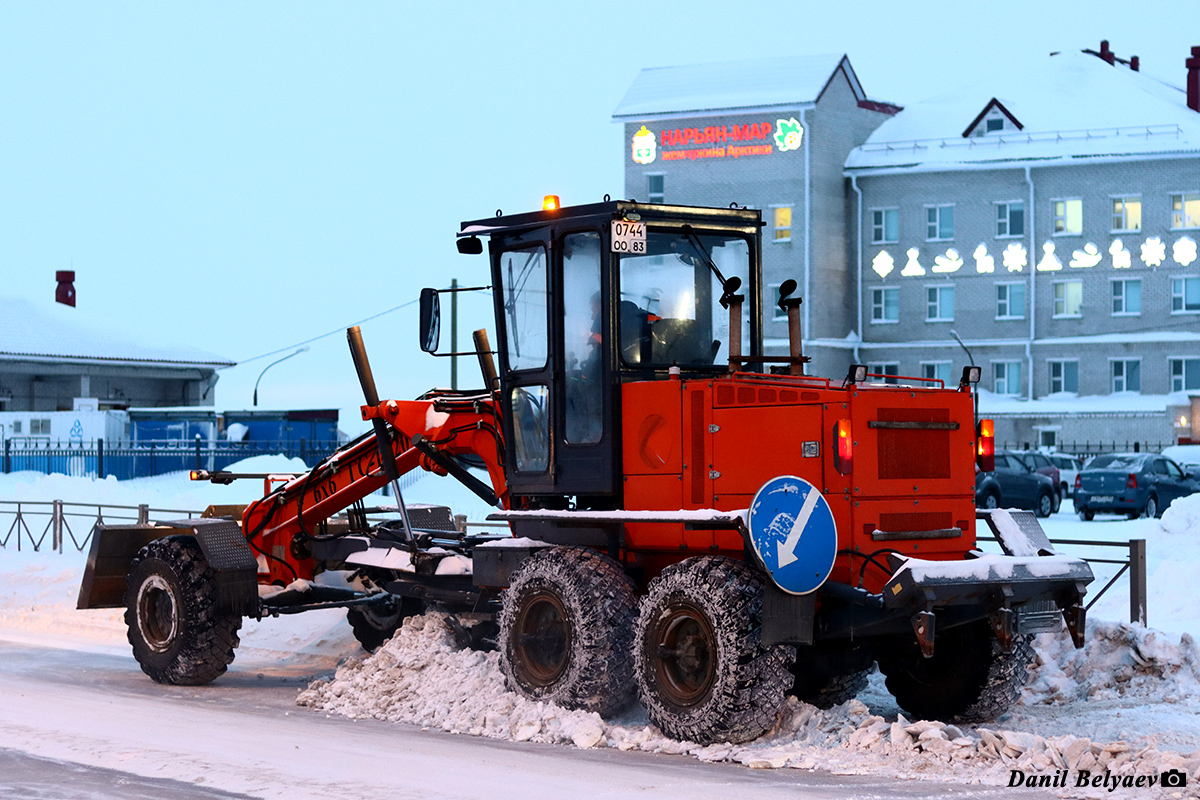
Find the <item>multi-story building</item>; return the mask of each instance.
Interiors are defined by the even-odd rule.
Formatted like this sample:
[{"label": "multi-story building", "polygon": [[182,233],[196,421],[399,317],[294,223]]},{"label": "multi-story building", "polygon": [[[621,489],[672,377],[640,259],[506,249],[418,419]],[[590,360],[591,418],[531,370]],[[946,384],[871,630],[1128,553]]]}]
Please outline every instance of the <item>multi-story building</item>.
[{"label": "multi-story building", "polygon": [[[1103,42],[1099,51],[1060,53],[1024,66],[1009,66],[986,85],[898,108],[865,100],[844,58],[814,104],[836,106],[835,130],[818,126],[819,113],[804,116],[806,169],[785,169],[787,152],[769,154],[777,169],[758,174],[722,158],[640,164],[627,156],[626,187],[631,196],[652,201],[650,187],[674,187],[660,195],[668,201],[707,203],[738,201],[769,209],[764,261],[769,283],[804,274],[809,306],[819,310],[805,327],[806,344],[821,374],[840,374],[850,361],[869,364],[877,374],[955,381],[969,360],[984,367],[982,409],[997,419],[1000,440],[1041,445],[1099,439],[1160,442],[1193,435],[1189,391],[1200,391],[1200,51],[1187,60],[1187,89],[1167,85],[1139,71],[1138,59],[1118,59]],[[685,100],[651,120],[634,100],[654,83],[645,70],[618,110],[631,139],[643,130],[673,141],[668,125],[696,127],[685,109],[703,95],[695,67],[678,88]],[[780,218],[773,210],[788,188],[808,201],[791,221],[791,242],[802,242],[809,258],[784,257],[777,242]],[[837,174],[817,183],[815,161],[826,170],[844,152]],[[829,87],[855,86],[853,108]],[[763,88],[749,98],[775,98]],[[708,67],[712,76],[735,73]]]}]

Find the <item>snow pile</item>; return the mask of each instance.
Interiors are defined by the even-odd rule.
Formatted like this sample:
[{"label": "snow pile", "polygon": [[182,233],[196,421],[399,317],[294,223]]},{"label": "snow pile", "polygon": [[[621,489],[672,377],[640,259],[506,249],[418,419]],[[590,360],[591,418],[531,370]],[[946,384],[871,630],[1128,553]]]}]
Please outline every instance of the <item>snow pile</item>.
[{"label": "snow pile", "polygon": [[1200,538],[1200,493],[1178,499],[1172,502],[1163,513],[1160,523],[1162,530],[1170,535],[1189,536],[1193,538]]},{"label": "snow pile", "polygon": [[1190,701],[1200,698],[1200,648],[1192,636],[1185,633],[1175,643],[1164,633],[1133,624],[1089,621],[1085,648],[1076,650],[1067,632],[1039,635],[1034,642],[1037,659],[1021,701],[1027,705],[1064,703],[1079,700],[1109,700],[1125,696],[1171,703]]},{"label": "snow pile", "polygon": [[[1090,738],[907,720],[900,714],[890,721],[856,699],[826,712],[790,698],[774,729],[748,745],[716,744],[707,746],[668,739],[637,708],[608,723],[594,713],[566,710],[551,703],[529,701],[505,689],[498,654],[458,650],[442,615],[432,613],[409,619],[397,635],[371,657],[342,664],[332,679],[315,681],[297,697],[298,705],[355,718],[372,718],[491,738],[693,755],[698,760],[735,762],[754,768],[826,769],[842,773],[869,772],[966,782],[1007,783],[1013,769],[1038,775],[1058,769],[1110,770],[1117,777],[1153,775],[1168,769],[1186,770],[1195,791],[1200,792],[1200,750],[1186,754],[1157,748],[1155,741],[1093,742]],[[1083,688],[1097,686],[1105,667],[1129,657],[1143,662],[1124,683],[1150,696],[1167,688],[1179,694],[1194,686],[1195,642],[1171,645],[1153,633],[1110,624],[1102,627],[1091,671],[1073,667],[1052,636],[1043,637],[1047,653],[1039,657],[1035,689],[1029,695],[1037,702],[1068,702],[1071,698],[1119,691],[1118,686],[1066,690],[1075,675]]]}]

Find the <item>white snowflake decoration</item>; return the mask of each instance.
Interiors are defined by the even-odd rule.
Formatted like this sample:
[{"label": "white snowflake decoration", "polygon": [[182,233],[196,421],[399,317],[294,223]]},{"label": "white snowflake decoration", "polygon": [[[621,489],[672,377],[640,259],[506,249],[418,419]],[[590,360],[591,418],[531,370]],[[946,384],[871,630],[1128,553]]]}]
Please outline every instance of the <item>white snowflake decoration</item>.
[{"label": "white snowflake decoration", "polygon": [[1092,243],[1086,243],[1083,250],[1074,250],[1069,266],[1073,268],[1088,268],[1096,266],[1103,257],[1096,245]]},{"label": "white snowflake decoration", "polygon": [[872,268],[881,278],[885,278],[893,271],[895,262],[888,252],[882,249],[872,260]]},{"label": "white snowflake decoration", "polygon": [[1141,259],[1147,266],[1156,267],[1162,264],[1166,257],[1166,249],[1165,245],[1159,237],[1149,237],[1141,247]]},{"label": "white snowflake decoration", "polygon": [[926,274],[925,269],[918,263],[919,250],[916,248],[911,248],[907,251],[908,261],[900,274],[903,276],[922,276]]},{"label": "white snowflake decoration", "polygon": [[977,273],[994,273],[995,259],[987,253],[986,245],[981,243],[972,254],[976,261],[977,269]]},{"label": "white snowflake decoration", "polygon": [[1010,243],[1003,252],[1002,259],[1004,267],[1010,272],[1021,272],[1028,265],[1028,253],[1021,243]]},{"label": "white snowflake decoration", "polygon": [[965,264],[956,249],[949,248],[944,256],[936,256],[934,266],[930,269],[934,273],[951,273],[957,271]]},{"label": "white snowflake decoration", "polygon": [[1051,242],[1046,242],[1043,246],[1044,255],[1042,259],[1036,266],[1037,271],[1058,271],[1062,269],[1062,264],[1054,254],[1055,250],[1055,245]]},{"label": "white snowflake decoration", "polygon": [[1185,267],[1197,259],[1197,243],[1189,237],[1183,236],[1173,245],[1173,257],[1175,261]]},{"label": "white snowflake decoration", "polygon": [[1132,254],[1128,251],[1124,249],[1123,244],[1120,239],[1114,239],[1110,246],[1109,251],[1113,259],[1113,267],[1117,269],[1126,269],[1131,268],[1132,258]]}]

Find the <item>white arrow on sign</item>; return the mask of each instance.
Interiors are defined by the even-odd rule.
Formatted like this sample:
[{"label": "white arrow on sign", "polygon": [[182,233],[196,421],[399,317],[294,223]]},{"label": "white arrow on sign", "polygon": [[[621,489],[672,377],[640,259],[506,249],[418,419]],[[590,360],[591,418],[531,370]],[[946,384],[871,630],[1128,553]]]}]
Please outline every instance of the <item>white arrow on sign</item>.
[{"label": "white arrow on sign", "polygon": [[802,534],[817,504],[818,496],[818,491],[814,486],[809,491],[786,539],[777,549],[777,568],[781,568],[796,561],[795,550],[799,543]]}]

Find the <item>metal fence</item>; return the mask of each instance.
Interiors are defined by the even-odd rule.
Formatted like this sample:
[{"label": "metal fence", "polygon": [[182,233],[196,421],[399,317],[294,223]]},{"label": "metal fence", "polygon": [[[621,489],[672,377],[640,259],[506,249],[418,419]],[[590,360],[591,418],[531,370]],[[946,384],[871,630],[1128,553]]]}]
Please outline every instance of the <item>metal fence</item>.
[{"label": "metal fence", "polygon": [[49,543],[48,551],[63,553],[68,542],[78,552],[88,547],[95,528],[98,524],[131,523],[145,524],[153,519],[176,519],[198,517],[202,512],[192,510],[151,508],[147,505],[129,506],[102,504],[65,502],[61,500],[43,501],[0,501],[0,549],[31,550],[39,553]]},{"label": "metal fence", "polygon": [[[1082,442],[1057,442],[1055,446],[1056,452],[1085,458],[1089,456],[1102,454],[1135,452],[1152,453],[1159,453],[1167,447],[1177,443],[1173,441],[1161,442],[1139,441],[1114,441]],[[998,444],[1001,449],[1016,451],[1026,451],[1038,449],[1035,445],[1029,442],[1006,441]]]},{"label": "metal fence", "polygon": [[243,459],[259,455],[278,454],[301,459],[311,468],[339,447],[337,441],[278,441],[210,442],[199,439],[193,442],[175,440],[147,441],[110,446],[101,439],[91,443],[5,440],[0,465],[1,472],[33,471],[48,474],[57,473],[78,477],[104,478],[111,475],[120,480],[153,476],[171,472],[195,469],[218,470]]},{"label": "metal fence", "polygon": [[[1147,625],[1147,558],[1146,539],[1135,539],[1123,542],[1070,539],[1048,539],[1052,544],[1073,546],[1110,548],[1126,551],[1127,559],[1086,557],[1082,559],[1090,564],[1120,565],[1120,569],[1116,573],[1091,599],[1084,609],[1089,611],[1119,579],[1128,572],[1129,576],[1129,616],[1130,622],[1143,625]],[[999,542],[995,537],[978,536],[976,541]]]}]

